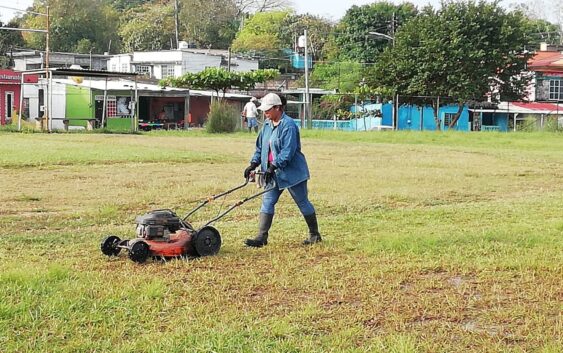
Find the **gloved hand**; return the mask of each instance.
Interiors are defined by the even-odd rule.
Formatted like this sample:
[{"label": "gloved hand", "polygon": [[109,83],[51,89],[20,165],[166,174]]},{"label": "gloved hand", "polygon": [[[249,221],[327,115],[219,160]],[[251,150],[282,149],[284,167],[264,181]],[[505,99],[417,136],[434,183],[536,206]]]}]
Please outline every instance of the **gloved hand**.
[{"label": "gloved hand", "polygon": [[251,162],[249,166],[244,170],[244,174],[243,175],[245,179],[248,179],[250,175],[251,172],[256,169],[259,165],[258,163],[252,162]]},{"label": "gloved hand", "polygon": [[266,183],[267,184],[268,184],[273,180],[275,173],[276,166],[272,164],[270,164],[270,165],[264,174],[264,179]]}]

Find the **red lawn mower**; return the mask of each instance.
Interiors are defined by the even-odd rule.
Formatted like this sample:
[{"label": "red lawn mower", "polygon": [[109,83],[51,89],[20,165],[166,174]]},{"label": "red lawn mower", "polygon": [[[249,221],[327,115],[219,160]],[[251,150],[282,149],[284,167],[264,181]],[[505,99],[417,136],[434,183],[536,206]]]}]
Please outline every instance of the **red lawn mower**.
[{"label": "red lawn mower", "polygon": [[122,241],[118,236],[111,235],[102,240],[100,248],[103,254],[109,256],[118,256],[122,249],[128,250],[128,255],[131,260],[138,263],[144,263],[149,257],[156,258],[193,257],[209,256],[217,254],[221,246],[221,237],[219,231],[211,225],[239,206],[271,190],[275,185],[270,186],[259,192],[236,203],[220,214],[206,223],[200,228],[196,230],[186,219],[209,203],[244,187],[254,180],[255,175],[253,174],[243,184],[221,193],[211,196],[187,213],[182,219],[173,211],[169,209],[154,210],[136,218],[136,230],[137,238]]}]

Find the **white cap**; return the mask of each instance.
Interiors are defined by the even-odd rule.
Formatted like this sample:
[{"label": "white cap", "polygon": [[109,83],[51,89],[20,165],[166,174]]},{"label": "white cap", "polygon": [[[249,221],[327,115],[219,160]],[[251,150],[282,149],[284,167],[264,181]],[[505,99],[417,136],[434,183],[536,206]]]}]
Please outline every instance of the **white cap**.
[{"label": "white cap", "polygon": [[263,111],[266,111],[270,109],[275,106],[281,106],[282,104],[281,100],[279,96],[273,93],[270,93],[266,95],[261,99],[261,105],[257,108]]},{"label": "white cap", "polygon": [[257,100],[257,98],[255,97],[251,97],[250,102],[258,101]]}]

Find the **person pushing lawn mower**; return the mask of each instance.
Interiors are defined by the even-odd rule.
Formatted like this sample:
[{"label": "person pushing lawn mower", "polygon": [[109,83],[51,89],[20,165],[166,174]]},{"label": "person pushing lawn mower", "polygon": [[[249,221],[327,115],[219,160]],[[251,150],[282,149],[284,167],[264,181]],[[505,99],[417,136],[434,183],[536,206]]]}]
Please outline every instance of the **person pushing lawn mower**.
[{"label": "person pushing lawn mower", "polygon": [[273,93],[269,93],[261,99],[261,104],[258,109],[264,112],[266,119],[256,141],[256,148],[249,165],[244,171],[244,176],[247,180],[256,168],[260,167],[267,188],[272,189],[262,195],[262,203],[260,211],[258,233],[255,238],[245,240],[245,245],[252,247],[261,247],[268,244],[268,233],[272,223],[275,211],[275,206],[284,190],[288,190],[304,217],[309,229],[309,238],[303,241],[303,245],[310,245],[322,241],[318,228],[317,216],[314,207],[308,198],[307,182],[310,177],[308,166],[305,157],[301,151],[301,147],[299,130],[292,118],[285,114],[284,105],[279,96]]}]

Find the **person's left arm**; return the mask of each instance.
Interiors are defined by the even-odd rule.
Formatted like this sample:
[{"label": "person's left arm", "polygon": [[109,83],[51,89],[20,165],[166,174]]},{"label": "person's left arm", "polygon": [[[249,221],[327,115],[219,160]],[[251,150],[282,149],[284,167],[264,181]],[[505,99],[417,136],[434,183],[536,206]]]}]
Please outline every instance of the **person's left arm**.
[{"label": "person's left arm", "polygon": [[282,131],[279,139],[279,143],[281,144],[280,152],[276,155],[274,161],[274,165],[278,168],[284,168],[292,159],[296,152],[298,144],[298,132],[296,124],[288,124],[286,128]]}]

